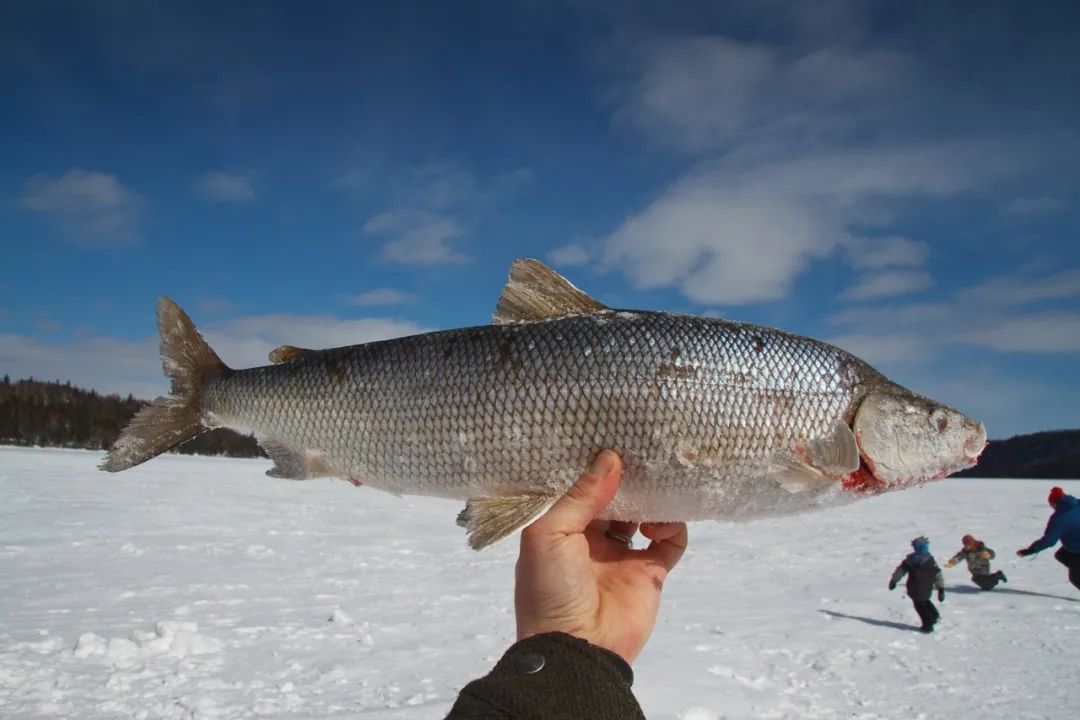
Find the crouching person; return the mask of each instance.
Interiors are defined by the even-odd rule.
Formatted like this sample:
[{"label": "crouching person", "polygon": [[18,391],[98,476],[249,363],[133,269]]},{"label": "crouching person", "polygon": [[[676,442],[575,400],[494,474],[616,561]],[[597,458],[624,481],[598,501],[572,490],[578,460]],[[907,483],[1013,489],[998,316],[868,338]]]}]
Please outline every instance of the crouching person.
[{"label": "crouching person", "polygon": [[985,591],[993,589],[1000,582],[1009,582],[1002,571],[990,572],[990,561],[995,558],[995,552],[981,541],[969,534],[962,537],[962,548],[945,564],[945,568],[952,568],[962,561],[966,561],[972,580],[980,589]]}]

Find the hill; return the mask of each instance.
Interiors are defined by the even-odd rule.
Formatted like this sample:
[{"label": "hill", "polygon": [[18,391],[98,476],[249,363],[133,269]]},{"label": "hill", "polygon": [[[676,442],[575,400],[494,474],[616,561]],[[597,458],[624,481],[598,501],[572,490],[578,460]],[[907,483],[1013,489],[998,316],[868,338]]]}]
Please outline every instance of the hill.
[{"label": "hill", "polygon": [[[6,374],[0,382],[0,444],[95,449],[106,449],[111,446],[123,428],[139,409],[149,403],[131,396],[102,395],[92,390],[83,390],[68,383],[38,381],[32,378],[12,382]],[[264,455],[254,438],[226,429],[215,429],[179,446],[176,451],[184,454],[221,455],[232,457],[259,457]]]},{"label": "hill", "polygon": [[1057,430],[1017,436],[1004,440],[991,441],[981,457],[979,464],[975,467],[957,474],[957,476],[976,477],[1068,479],[1080,478],[1080,430]]}]

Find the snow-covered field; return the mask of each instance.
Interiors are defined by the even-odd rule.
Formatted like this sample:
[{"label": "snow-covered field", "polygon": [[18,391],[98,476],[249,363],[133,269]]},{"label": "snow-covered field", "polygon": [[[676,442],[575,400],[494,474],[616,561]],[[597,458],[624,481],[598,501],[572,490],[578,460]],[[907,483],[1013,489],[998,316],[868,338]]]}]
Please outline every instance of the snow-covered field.
[{"label": "snow-covered field", "polygon": [[[436,718],[446,712],[463,683],[486,672],[513,639],[512,586],[515,539],[479,553],[469,550],[454,520],[458,505],[432,499],[400,498],[334,481],[289,482],[264,477],[268,462],[167,456],[117,476],[94,470],[101,453],[0,447],[0,716],[7,718]],[[817,514],[738,525],[694,523],[689,551],[666,585],[660,621],[636,667],[635,691],[649,718],[1074,718],[1080,715],[1080,597],[1049,553],[1021,562],[1011,552],[1038,536],[1046,520],[1048,482],[951,480]],[[945,571],[949,588],[938,633],[927,637],[913,631],[916,617],[901,589],[889,594],[886,579],[916,533],[927,533],[940,563],[956,550],[963,533],[972,532],[996,549],[1010,584],[979,595],[962,568]]]}]

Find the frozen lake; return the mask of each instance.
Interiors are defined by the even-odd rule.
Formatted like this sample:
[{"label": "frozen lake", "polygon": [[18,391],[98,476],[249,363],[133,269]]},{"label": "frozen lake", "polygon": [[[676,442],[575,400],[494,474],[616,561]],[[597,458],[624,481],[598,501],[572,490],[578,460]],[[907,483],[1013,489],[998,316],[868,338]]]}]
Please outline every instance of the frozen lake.
[{"label": "frozen lake", "polygon": [[[166,456],[117,476],[95,471],[101,452],[2,447],[0,455],[0,712],[4,718],[441,718],[464,683],[486,672],[513,639],[512,584],[516,537],[477,554],[454,523],[459,504],[430,499],[402,498],[328,479],[297,483],[267,478],[268,461]],[[811,515],[742,524],[694,523],[686,556],[668,580],[657,630],[635,666],[635,692],[649,718],[1063,718],[1080,716],[1080,596],[1049,552],[1021,561],[1012,552],[1039,536],[1048,516],[1048,481],[948,480]],[[969,531],[996,549],[1010,583],[990,593],[978,594],[962,566],[945,572],[948,588],[938,632],[928,637],[913,631],[917,619],[901,589],[888,593],[886,580],[916,534],[927,534],[940,565],[959,548],[959,538]],[[1080,491],[1080,481],[1062,484],[1072,495]]]}]

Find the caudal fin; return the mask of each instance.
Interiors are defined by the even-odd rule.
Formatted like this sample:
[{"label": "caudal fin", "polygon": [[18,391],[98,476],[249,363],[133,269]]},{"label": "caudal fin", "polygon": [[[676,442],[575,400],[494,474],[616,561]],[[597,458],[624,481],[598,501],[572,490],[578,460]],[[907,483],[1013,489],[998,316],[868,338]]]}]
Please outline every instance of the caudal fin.
[{"label": "caudal fin", "polygon": [[162,397],[140,410],[125,428],[99,467],[103,470],[117,472],[142,463],[207,430],[202,424],[201,401],[206,379],[229,370],[204,340],[186,313],[169,298],[159,298],[157,314],[163,370],[172,382],[170,397]]}]

